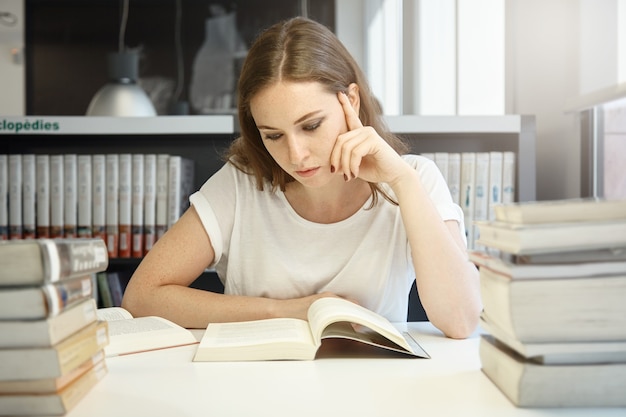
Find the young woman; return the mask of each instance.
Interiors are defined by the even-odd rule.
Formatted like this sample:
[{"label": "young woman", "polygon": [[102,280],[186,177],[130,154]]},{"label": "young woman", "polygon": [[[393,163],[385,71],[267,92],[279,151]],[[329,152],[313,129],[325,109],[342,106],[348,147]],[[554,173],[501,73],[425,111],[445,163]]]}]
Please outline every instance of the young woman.
[{"label": "young woman", "polygon": [[[238,107],[241,135],[230,147],[227,163],[190,197],[191,207],[149,252],[135,272],[125,292],[123,306],[136,315],[161,315],[189,328],[204,328],[210,322],[236,321],[274,317],[296,317],[306,319],[306,310],[315,299],[331,296],[348,298],[394,321],[406,321],[409,290],[414,280],[430,322],[451,338],[466,338],[476,327],[481,307],[477,270],[467,259],[462,210],[453,203],[445,181],[432,161],[416,155],[404,155],[406,148],[384,125],[381,110],[362,73],[347,50],[330,30],[308,19],[295,18],[272,26],[259,36],[251,48],[242,69],[238,87]],[[223,295],[187,287],[208,267],[214,267],[226,287]]]}]

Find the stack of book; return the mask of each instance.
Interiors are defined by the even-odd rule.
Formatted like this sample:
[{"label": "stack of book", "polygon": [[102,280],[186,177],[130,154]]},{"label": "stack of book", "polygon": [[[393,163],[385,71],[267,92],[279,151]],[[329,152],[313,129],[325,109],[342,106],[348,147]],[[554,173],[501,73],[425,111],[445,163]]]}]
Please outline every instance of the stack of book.
[{"label": "stack of book", "polygon": [[471,253],[470,258],[479,266],[481,291],[484,307],[481,324],[486,332],[480,339],[480,357],[483,371],[514,404],[521,407],[571,407],[626,406],[626,201],[612,201],[597,199],[574,199],[570,200],[518,203],[496,206],[496,221],[479,222],[481,243],[487,249]]},{"label": "stack of book", "polygon": [[107,268],[108,262],[107,249],[103,239],[40,239],[0,242],[0,415],[61,415],[71,410],[107,372],[103,350],[109,341],[107,322],[97,320],[97,306],[93,296],[94,274]]}]

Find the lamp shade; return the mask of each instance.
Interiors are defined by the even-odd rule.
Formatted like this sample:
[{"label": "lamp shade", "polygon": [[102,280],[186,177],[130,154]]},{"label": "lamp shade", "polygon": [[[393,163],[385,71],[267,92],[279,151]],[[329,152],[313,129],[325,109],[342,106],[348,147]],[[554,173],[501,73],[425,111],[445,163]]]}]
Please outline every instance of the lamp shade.
[{"label": "lamp shade", "polygon": [[118,116],[122,117],[145,116],[157,116],[156,110],[144,90],[135,83],[138,77],[138,54],[132,50],[110,54],[108,58],[108,71],[110,81],[97,92],[89,104],[86,115],[91,116]]}]

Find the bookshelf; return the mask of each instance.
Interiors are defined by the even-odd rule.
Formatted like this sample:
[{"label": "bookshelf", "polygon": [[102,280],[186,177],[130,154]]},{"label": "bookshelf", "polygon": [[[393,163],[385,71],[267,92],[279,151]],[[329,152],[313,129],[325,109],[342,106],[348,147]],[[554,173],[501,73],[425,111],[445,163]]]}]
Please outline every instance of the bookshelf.
[{"label": "bookshelf", "polygon": [[389,128],[407,139],[413,152],[417,153],[436,152],[472,152],[511,151],[516,153],[516,201],[532,201],[536,199],[536,193],[535,142],[536,138],[535,117],[527,115],[479,116],[421,116],[405,115],[403,116],[387,116],[386,120]]},{"label": "bookshelf", "polygon": [[[222,166],[221,154],[237,134],[236,116],[226,114],[207,116],[163,116],[144,118],[91,117],[79,116],[46,116],[0,117],[0,154],[51,154],[168,153],[193,159],[195,163],[194,187],[199,188],[205,180]],[[406,138],[414,153],[437,152],[463,152],[514,151],[517,156],[516,197],[518,201],[535,200],[535,116],[508,115],[504,116],[387,116],[386,121],[391,130]],[[111,259],[109,270],[119,272],[127,280],[139,263],[140,258]],[[214,271],[207,271],[191,286],[218,291],[223,288]]]}]

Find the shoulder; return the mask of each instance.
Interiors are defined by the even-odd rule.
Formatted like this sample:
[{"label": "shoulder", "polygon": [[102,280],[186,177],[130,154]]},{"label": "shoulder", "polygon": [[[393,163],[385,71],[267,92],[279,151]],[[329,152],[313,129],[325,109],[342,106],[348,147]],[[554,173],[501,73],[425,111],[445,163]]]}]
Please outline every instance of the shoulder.
[{"label": "shoulder", "polygon": [[424,180],[424,178],[431,178],[440,176],[441,174],[438,167],[432,159],[420,155],[414,154],[406,154],[402,155],[402,159],[419,173],[421,178]]}]

